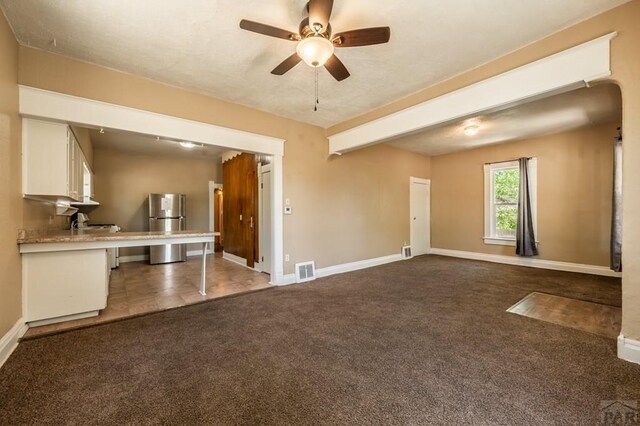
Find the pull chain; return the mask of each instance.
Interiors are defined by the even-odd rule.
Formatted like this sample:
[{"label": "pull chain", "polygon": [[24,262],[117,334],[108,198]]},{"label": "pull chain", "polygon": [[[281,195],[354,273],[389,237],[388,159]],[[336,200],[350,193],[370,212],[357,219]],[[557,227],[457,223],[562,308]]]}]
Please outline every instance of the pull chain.
[{"label": "pull chain", "polygon": [[317,105],[319,104],[318,93],[318,69],[316,66],[315,71],[315,98],[314,111],[317,111]]}]

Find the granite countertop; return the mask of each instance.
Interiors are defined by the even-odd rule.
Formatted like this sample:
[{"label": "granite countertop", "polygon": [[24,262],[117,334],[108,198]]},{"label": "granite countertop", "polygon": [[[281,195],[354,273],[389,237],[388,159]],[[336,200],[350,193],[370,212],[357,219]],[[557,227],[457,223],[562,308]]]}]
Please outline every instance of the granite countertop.
[{"label": "granite countertop", "polygon": [[176,231],[164,232],[160,231],[154,232],[120,232],[114,233],[107,230],[102,232],[94,231],[86,232],[75,230],[55,231],[20,231],[17,241],[18,244],[59,243],[74,243],[83,242],[106,241],[143,240],[165,239],[170,238],[201,237],[213,237],[220,234],[216,232],[204,231]]}]

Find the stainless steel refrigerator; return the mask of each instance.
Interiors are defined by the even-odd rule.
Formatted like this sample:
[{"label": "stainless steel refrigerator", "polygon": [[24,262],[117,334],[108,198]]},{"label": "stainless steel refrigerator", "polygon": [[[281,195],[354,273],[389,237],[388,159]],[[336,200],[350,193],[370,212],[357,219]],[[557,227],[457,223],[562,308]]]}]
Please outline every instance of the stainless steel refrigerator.
[{"label": "stainless steel refrigerator", "polygon": [[[183,194],[149,194],[149,231],[181,231],[186,229],[186,196]],[[186,244],[169,244],[165,245],[150,246],[150,264],[156,264],[186,261]]]}]

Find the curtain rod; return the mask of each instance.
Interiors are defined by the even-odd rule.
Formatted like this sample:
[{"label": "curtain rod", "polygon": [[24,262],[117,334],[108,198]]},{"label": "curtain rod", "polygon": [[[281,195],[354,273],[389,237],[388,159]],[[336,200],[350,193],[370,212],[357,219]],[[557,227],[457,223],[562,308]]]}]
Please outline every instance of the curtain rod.
[{"label": "curtain rod", "polygon": [[[518,161],[520,159],[518,158],[519,159],[506,160],[494,162],[486,162],[484,163],[485,165],[496,164],[510,162]],[[535,157],[526,157],[527,160],[533,159]]]}]

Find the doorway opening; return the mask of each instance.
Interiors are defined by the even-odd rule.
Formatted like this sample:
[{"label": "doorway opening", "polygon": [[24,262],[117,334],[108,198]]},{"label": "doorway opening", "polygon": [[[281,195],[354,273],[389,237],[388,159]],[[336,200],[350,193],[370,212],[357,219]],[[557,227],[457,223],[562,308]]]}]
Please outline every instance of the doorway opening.
[{"label": "doorway opening", "polygon": [[210,208],[209,206],[210,223],[209,230],[219,234],[214,237],[214,246],[213,248],[215,252],[222,252],[224,248],[224,237],[223,214],[224,195],[223,192],[223,184],[210,181],[209,184],[209,200]]},{"label": "doorway opening", "polygon": [[254,270],[271,274],[272,216],[272,168],[270,156],[236,151],[223,154],[222,177],[224,192],[224,201],[222,205],[222,227],[224,234],[223,257]]},{"label": "doorway opening", "polygon": [[[579,295],[563,294],[563,288],[541,286],[521,300],[515,300],[510,312],[615,338],[621,332],[622,290],[618,278],[622,259],[620,207],[623,201],[621,166],[625,143],[621,132],[622,100],[619,87],[608,82],[540,98],[501,109],[478,113],[396,138],[387,144],[429,156],[434,187],[432,209],[434,224],[432,254],[540,268],[614,277],[607,287],[592,288],[588,279],[574,278],[585,287]],[[424,191],[412,179],[411,184],[411,244],[413,254],[423,254],[425,239],[418,236],[420,214],[425,212],[417,207]],[[537,254],[522,256],[516,252],[518,223],[525,221],[530,225],[529,247],[535,246]]]},{"label": "doorway opening", "polygon": [[260,258],[260,271],[271,274],[271,220],[271,189],[272,183],[271,164],[262,165],[258,164],[259,188],[259,236]]}]

